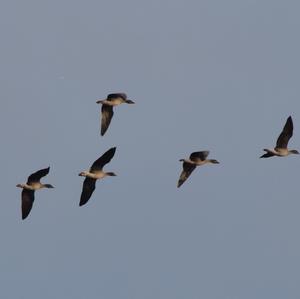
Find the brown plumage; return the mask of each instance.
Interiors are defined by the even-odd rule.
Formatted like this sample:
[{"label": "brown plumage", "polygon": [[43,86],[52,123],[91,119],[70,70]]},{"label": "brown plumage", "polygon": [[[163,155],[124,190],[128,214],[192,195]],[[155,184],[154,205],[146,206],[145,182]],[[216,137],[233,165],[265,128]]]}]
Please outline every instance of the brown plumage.
[{"label": "brown plumage", "polygon": [[21,194],[21,198],[22,204],[21,202],[22,219],[26,219],[29,214],[32,208],[33,204],[35,198],[34,197],[35,190],[38,190],[44,188],[54,188],[52,185],[48,184],[42,184],[40,181],[41,178],[45,176],[49,173],[50,167],[49,167],[35,172],[28,177],[27,182],[26,184],[18,184],[17,187],[19,187],[23,189]]},{"label": "brown plumage", "polygon": [[105,100],[99,100],[95,103],[102,104],[101,113],[102,114],[101,121],[101,135],[103,136],[106,132],[111,122],[112,118],[114,114],[113,109],[114,106],[117,106],[123,103],[131,104],[135,103],[131,100],[127,99],[127,95],[124,93],[111,93],[113,94],[109,94]]},{"label": "brown plumage", "polygon": [[93,163],[89,170],[90,171],[84,171],[79,174],[79,176],[84,176],[85,178],[83,185],[79,206],[85,205],[87,203],[94,191],[96,186],[96,180],[99,179],[103,178],[106,176],[114,176],[116,175],[112,172],[105,172],[104,173],[103,168],[106,164],[110,162],[114,155],[116,150],[116,146],[107,151],[99,158],[95,161]]},{"label": "brown plumage", "polygon": [[289,150],[288,147],[288,143],[290,139],[293,135],[293,123],[292,118],[290,115],[287,119],[283,129],[278,138],[274,149],[265,149],[263,150],[267,152],[260,157],[261,158],[267,158],[275,156],[283,157],[292,154],[298,154],[300,153],[296,150]]},{"label": "brown plumage", "polygon": [[113,106],[111,106],[103,104],[101,110],[102,114],[101,123],[101,136],[103,136],[107,130],[111,122],[112,118],[114,114],[113,110]]},{"label": "brown plumage", "polygon": [[218,164],[220,163],[217,160],[213,159],[207,159],[208,154],[209,156],[209,151],[200,151],[198,152],[194,152],[190,155],[189,159],[181,159],[179,160],[183,162],[183,169],[180,175],[177,185],[178,188],[184,183],[198,165],[199,166],[209,163]]}]

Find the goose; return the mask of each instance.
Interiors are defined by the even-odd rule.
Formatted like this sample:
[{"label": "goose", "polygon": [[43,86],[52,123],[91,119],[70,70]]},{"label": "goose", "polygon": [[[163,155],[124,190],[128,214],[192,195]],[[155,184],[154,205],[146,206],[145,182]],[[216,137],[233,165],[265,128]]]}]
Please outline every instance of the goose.
[{"label": "goose", "polygon": [[262,149],[267,152],[260,157],[261,158],[268,158],[274,156],[283,157],[287,156],[291,154],[298,154],[300,153],[296,150],[290,150],[287,148],[289,140],[293,135],[293,123],[292,118],[293,117],[289,116],[282,131],[279,136],[277,140],[276,145],[274,149]]},{"label": "goose", "polygon": [[200,151],[198,152],[194,152],[190,155],[189,159],[180,159],[179,161],[183,162],[183,169],[179,178],[177,186],[179,188],[187,179],[191,174],[196,167],[197,166],[199,166],[210,163],[215,164],[219,164],[218,160],[212,159],[207,159],[208,154],[209,156],[209,151]]},{"label": "goose", "polygon": [[37,171],[33,173],[28,177],[27,182],[26,184],[17,184],[16,187],[22,188],[21,198],[22,204],[21,203],[22,216],[23,221],[29,214],[32,208],[34,200],[34,195],[35,191],[44,188],[54,188],[52,185],[48,184],[44,184],[40,182],[40,179],[45,176],[49,173],[50,167],[43,169]]},{"label": "goose", "polygon": [[81,206],[87,203],[95,189],[97,179],[101,179],[107,176],[116,176],[116,174],[112,172],[105,172],[104,173],[103,168],[106,164],[110,162],[114,155],[116,150],[116,147],[112,147],[114,148],[111,148],[107,151],[99,158],[95,161],[94,162],[90,168],[89,171],[84,171],[79,173],[79,177],[80,176],[86,177],[83,183],[83,185],[79,206]]},{"label": "goose", "polygon": [[127,99],[127,95],[124,93],[111,93],[113,94],[108,94],[107,98],[103,100],[99,100],[95,103],[100,104],[102,104],[102,108],[101,111],[102,115],[101,124],[101,136],[103,136],[107,130],[109,126],[114,113],[113,111],[113,107],[119,105],[123,103],[131,104],[135,103],[131,100]]}]

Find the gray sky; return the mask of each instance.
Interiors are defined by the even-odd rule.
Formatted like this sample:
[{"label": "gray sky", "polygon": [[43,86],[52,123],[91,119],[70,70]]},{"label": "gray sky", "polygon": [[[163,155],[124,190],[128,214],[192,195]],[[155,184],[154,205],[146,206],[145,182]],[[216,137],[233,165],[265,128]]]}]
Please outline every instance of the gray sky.
[{"label": "gray sky", "polygon": [[[2,196],[0,212],[1,247],[0,268],[1,298],[62,299],[104,298],[109,299],[183,299],[240,299],[298,299],[300,295],[300,244],[299,157],[258,159],[264,147],[272,147],[288,116],[293,115],[295,131],[289,146],[300,149],[299,20],[300,2],[271,0],[141,1],[136,0],[120,1],[21,1],[5,0],[1,2],[0,17],[1,48],[0,91],[1,174]],[[119,175],[99,182],[88,205],[78,208],[83,179],[77,176],[79,172],[88,168],[95,159],[112,146],[117,146],[116,155],[106,169]],[[26,180],[29,174],[48,165],[52,167],[44,182],[53,184],[56,188],[37,192],[34,206],[28,219],[22,222],[20,210],[20,190],[15,185]],[[106,135],[101,139],[99,128],[99,108],[95,101],[114,91],[125,91],[137,104],[119,106]],[[210,149],[210,157],[218,159],[222,164],[198,168],[179,190],[176,185],[181,169],[179,159],[188,156],[192,151]]]}]

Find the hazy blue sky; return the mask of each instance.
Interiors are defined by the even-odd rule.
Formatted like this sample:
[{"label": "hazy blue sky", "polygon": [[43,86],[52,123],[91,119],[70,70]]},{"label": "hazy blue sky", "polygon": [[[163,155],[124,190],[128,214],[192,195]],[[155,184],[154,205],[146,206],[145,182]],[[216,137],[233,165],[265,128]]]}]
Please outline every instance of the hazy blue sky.
[{"label": "hazy blue sky", "polygon": [[[150,1],[65,1],[2,0],[0,12],[1,53],[0,66],[1,201],[0,216],[1,243],[0,270],[0,298],[33,299],[126,299],[298,299],[300,295],[300,210],[299,157],[259,159],[263,148],[273,146],[288,116],[293,115],[295,131],[289,146],[300,150],[300,71],[299,1],[260,0]],[[106,169],[119,175],[97,183],[96,191],[86,206],[78,208],[83,179],[77,173],[88,168],[95,159],[112,146],[117,146],[116,155]],[[37,192],[34,206],[27,220],[21,221],[20,190],[15,185],[26,180],[29,174],[48,165],[52,168],[44,180],[56,188]],[[124,105],[115,109],[115,116],[105,136],[100,138],[98,99],[116,91],[126,92],[137,105]],[[193,151],[210,149],[210,157],[219,160],[222,164],[205,166],[196,170],[179,190],[176,186],[181,169],[179,159],[187,156]]]}]

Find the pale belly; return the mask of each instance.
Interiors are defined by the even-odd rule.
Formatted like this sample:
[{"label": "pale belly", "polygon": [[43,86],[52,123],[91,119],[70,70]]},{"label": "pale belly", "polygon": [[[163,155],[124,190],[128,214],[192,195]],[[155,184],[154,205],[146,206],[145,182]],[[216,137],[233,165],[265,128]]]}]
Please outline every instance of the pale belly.
[{"label": "pale belly", "polygon": [[117,98],[111,101],[105,101],[104,103],[109,106],[115,106],[119,105],[123,103],[122,99]]},{"label": "pale belly", "polygon": [[200,166],[205,164],[209,161],[205,160],[200,160],[200,159],[196,161],[188,160],[184,160],[188,163],[193,164],[197,166]]},{"label": "pale belly", "polygon": [[29,185],[26,184],[25,189],[30,190],[37,190],[42,188],[42,187],[41,183],[37,182],[36,183],[32,183]]},{"label": "pale belly", "polygon": [[286,156],[290,153],[289,152],[288,149],[276,148],[274,150],[274,154],[281,157]]},{"label": "pale belly", "polygon": [[94,179],[101,179],[105,177],[106,175],[105,173],[101,171],[102,172],[91,173],[90,172],[87,176]]}]

